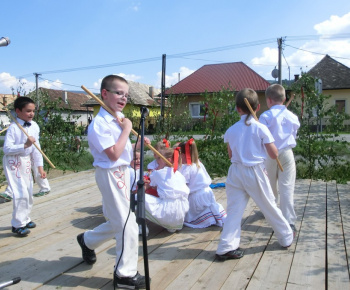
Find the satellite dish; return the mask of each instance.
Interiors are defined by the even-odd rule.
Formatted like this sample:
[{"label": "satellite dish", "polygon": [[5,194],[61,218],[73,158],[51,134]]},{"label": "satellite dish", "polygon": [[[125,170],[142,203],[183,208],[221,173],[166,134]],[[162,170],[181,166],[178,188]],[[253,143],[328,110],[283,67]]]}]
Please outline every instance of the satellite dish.
[{"label": "satellite dish", "polygon": [[271,74],[273,78],[276,78],[274,79],[278,78],[278,76],[279,70],[275,68],[272,72]]}]

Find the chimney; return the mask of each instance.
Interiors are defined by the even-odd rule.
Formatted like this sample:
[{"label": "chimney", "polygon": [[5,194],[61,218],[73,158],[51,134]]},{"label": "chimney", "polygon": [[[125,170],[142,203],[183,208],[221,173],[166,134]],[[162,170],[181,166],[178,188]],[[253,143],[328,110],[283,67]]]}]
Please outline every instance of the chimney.
[{"label": "chimney", "polygon": [[6,106],[7,104],[7,97],[5,96],[3,96],[3,106]]},{"label": "chimney", "polygon": [[65,103],[68,104],[68,102],[67,91],[63,91],[63,93],[62,98]]},{"label": "chimney", "polygon": [[294,81],[298,81],[299,79],[299,74],[295,74],[294,77]]},{"label": "chimney", "polygon": [[150,86],[149,89],[149,94],[152,99],[154,98],[154,90],[153,86]]}]

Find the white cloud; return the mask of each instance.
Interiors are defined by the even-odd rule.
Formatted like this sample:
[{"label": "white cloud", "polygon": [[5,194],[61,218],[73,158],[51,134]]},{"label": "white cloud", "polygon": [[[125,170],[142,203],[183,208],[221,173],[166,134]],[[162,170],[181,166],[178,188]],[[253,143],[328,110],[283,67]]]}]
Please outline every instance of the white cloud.
[{"label": "white cloud", "polygon": [[139,11],[140,9],[141,3],[139,2],[135,3],[131,3],[133,4],[130,6],[131,9],[135,11]]},{"label": "white cloud", "polygon": [[[169,87],[176,84],[178,81],[179,83],[179,77],[180,79],[181,80],[193,73],[195,71],[185,67],[180,67],[179,72],[174,72],[170,75],[166,75],[165,80],[166,85],[164,86]],[[162,73],[160,72],[157,73],[158,83],[161,84],[161,81]]]},{"label": "white cloud", "polygon": [[[119,73],[114,75],[117,75],[126,79],[127,80],[134,81],[138,81],[136,80],[142,79],[142,76],[138,76],[134,74],[130,74]],[[99,80],[93,83],[93,87],[98,90],[100,90],[101,84],[103,78],[99,78],[101,79],[97,79]]]},{"label": "white cloud", "polygon": [[[35,82],[29,81],[27,79],[23,78],[19,79],[14,76],[11,76],[9,73],[3,72],[1,73],[0,74],[0,93],[9,94],[10,94],[14,91],[16,94],[18,91],[22,94],[27,94],[34,90],[36,86]],[[38,86],[40,87],[56,89],[61,89],[62,87],[62,83],[59,79],[54,82],[50,82],[46,80],[45,80],[38,82]]]},{"label": "white cloud", "polygon": [[[332,15],[329,19],[314,26],[314,28],[320,36],[319,40],[308,41],[301,45],[298,50],[294,50],[290,55],[286,55],[286,48],[284,51],[284,58],[282,55],[282,79],[288,79],[288,64],[290,67],[291,80],[294,74],[300,74],[301,71],[306,72],[315,65],[327,54],[346,66],[350,67],[350,40],[348,39],[322,38],[322,35],[346,33],[350,30],[350,12],[341,17]],[[251,65],[260,75],[266,79],[272,79],[271,72],[274,66],[278,65],[278,51],[277,47],[273,48],[269,47],[265,47],[262,51],[260,57],[256,57],[251,60]],[[294,46],[293,43],[288,42],[288,36],[284,44]],[[289,47],[287,51],[292,51]]]},{"label": "white cloud", "polygon": [[330,19],[315,25],[314,28],[317,32],[317,33],[322,35],[327,34],[333,34],[348,33],[350,29],[350,12],[341,17],[334,15],[330,16]]}]

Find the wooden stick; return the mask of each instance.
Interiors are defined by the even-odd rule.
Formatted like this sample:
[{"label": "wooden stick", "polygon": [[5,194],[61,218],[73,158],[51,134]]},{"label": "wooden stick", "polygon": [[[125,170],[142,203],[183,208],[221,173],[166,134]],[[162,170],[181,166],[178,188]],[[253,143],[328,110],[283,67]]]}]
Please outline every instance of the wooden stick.
[{"label": "wooden stick", "polygon": [[[17,121],[9,111],[6,107],[5,111],[6,110],[8,114],[11,118],[16,124],[19,128],[28,138],[30,137],[26,131]],[[56,168],[48,158],[45,154],[36,143],[35,141],[33,144],[38,150],[49,164],[52,168]]]},{"label": "wooden stick", "polygon": [[6,128],[0,131],[0,134],[6,131],[9,127],[6,127]]},{"label": "wooden stick", "polygon": [[287,108],[290,104],[294,98],[295,96],[295,94],[293,94],[288,101],[285,106]]},{"label": "wooden stick", "polygon": [[[106,106],[104,102],[100,99],[84,86],[82,84],[81,88],[93,98],[109,113],[115,118],[116,118],[121,122],[123,121],[107,106]],[[159,152],[150,144],[146,144],[146,146],[150,149],[158,156],[168,165],[171,167],[172,167],[172,163],[168,160]],[[133,129],[131,129],[131,132],[136,136],[140,135]]]},{"label": "wooden stick", "polygon": [[[256,121],[259,122],[259,121],[256,115],[249,102],[246,97],[245,99],[244,97],[244,101],[248,108],[250,112]],[[278,166],[283,173],[283,168],[278,158],[278,156],[276,159]]]}]

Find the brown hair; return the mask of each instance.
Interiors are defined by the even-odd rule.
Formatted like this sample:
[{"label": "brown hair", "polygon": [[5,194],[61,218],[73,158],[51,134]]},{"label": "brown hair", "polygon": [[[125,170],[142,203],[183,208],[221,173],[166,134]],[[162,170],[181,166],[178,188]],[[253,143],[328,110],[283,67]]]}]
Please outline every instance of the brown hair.
[{"label": "brown hair", "polygon": [[[170,147],[168,148],[164,147],[164,148],[160,150],[160,153],[167,159],[171,158],[173,162],[174,164],[175,162],[174,157],[174,153],[175,149]],[[178,166],[181,167],[182,164],[181,159],[181,152],[179,152],[178,162]],[[167,163],[166,166],[168,166]]]},{"label": "brown hair", "polygon": [[[195,142],[194,139],[191,145],[189,145],[190,152],[191,162],[196,164],[198,168],[200,167],[199,164],[199,159],[198,150]],[[184,142],[183,142],[178,145],[181,149],[181,152],[185,154],[186,154],[186,145],[188,141]]]},{"label": "brown hair", "polygon": [[127,80],[120,76],[116,75],[109,75],[105,77],[104,77],[101,83],[100,92],[102,96],[102,90],[105,89],[110,89],[114,81],[120,81],[125,83],[128,84]]},{"label": "brown hair", "polygon": [[258,108],[259,102],[257,93],[252,89],[248,88],[245,88],[238,92],[235,98],[236,104],[236,106],[242,110],[243,112],[247,114],[247,116],[245,120],[245,124],[248,126],[251,125],[247,123],[248,118],[250,117],[251,113],[244,100],[246,98],[254,111]]},{"label": "brown hair", "polygon": [[282,102],[282,104],[285,100],[286,99],[285,90],[283,86],[279,84],[273,84],[266,89],[265,93],[265,97],[268,98],[269,98],[275,102]]}]

